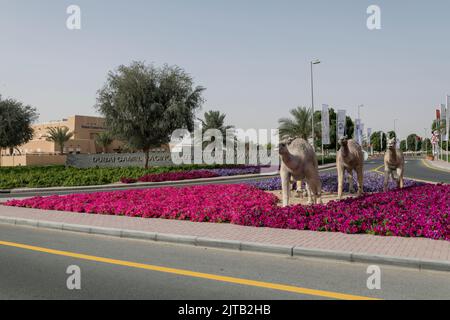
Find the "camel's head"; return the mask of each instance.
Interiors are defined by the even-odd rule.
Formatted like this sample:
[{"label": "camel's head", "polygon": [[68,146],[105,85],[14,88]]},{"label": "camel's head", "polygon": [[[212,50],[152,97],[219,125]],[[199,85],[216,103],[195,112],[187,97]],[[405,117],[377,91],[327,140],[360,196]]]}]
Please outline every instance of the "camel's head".
[{"label": "camel's head", "polygon": [[348,142],[348,137],[346,136],[341,137],[338,141],[338,142],[341,147],[346,146],[347,146]]},{"label": "camel's head", "polygon": [[390,138],[388,139],[387,140],[387,148],[390,149],[395,149],[396,147],[396,138]]},{"label": "camel's head", "polygon": [[296,139],[294,138],[286,138],[280,142],[279,147],[279,154],[281,155],[285,155],[289,153],[288,146]]},{"label": "camel's head", "polygon": [[288,143],[284,141],[279,144],[279,151],[280,155],[284,155],[289,153],[288,147]]}]

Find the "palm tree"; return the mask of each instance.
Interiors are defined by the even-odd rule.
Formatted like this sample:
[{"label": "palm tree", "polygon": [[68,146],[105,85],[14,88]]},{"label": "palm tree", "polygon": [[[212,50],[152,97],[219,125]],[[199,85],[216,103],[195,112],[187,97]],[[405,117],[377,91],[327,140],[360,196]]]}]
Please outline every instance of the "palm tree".
[{"label": "palm tree", "polygon": [[108,146],[112,144],[113,140],[113,139],[110,133],[108,132],[101,132],[96,138],[95,140],[97,145],[101,147],[103,149],[103,153],[106,153]]},{"label": "palm tree", "polygon": [[281,118],[279,121],[280,126],[279,128],[279,132],[282,139],[289,138],[301,138],[307,140],[311,135],[311,121],[312,111],[310,108],[302,107],[297,107],[296,109],[292,109],[290,112],[293,118]]},{"label": "palm tree", "polygon": [[221,112],[219,111],[209,111],[204,114],[205,121],[200,119],[200,120],[202,124],[203,132],[207,131],[209,129],[217,129],[221,131],[224,136],[226,135],[226,130],[231,129],[234,127],[232,126],[226,126],[224,125],[226,114],[219,113]]},{"label": "palm tree", "polygon": [[[224,144],[226,144],[227,135],[226,134],[228,129],[233,129],[234,127],[235,126],[225,125],[225,120],[226,114],[219,113],[221,112],[219,111],[209,111],[204,114],[204,120],[200,119],[199,119],[202,124],[202,129],[203,135],[207,130],[212,129],[216,129],[220,131],[222,133],[223,139]],[[234,136],[229,138],[234,140]]]},{"label": "palm tree", "polygon": [[64,153],[64,147],[65,143],[71,139],[73,135],[73,132],[69,132],[69,128],[67,127],[58,127],[56,128],[47,128],[48,130],[48,134],[47,141],[51,141],[53,142],[60,147],[60,154],[63,155]]}]

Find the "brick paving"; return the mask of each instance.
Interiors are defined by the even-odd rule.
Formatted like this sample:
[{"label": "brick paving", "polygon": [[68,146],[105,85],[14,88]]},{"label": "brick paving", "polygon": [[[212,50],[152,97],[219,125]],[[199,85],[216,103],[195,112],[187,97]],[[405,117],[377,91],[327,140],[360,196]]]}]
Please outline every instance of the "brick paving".
[{"label": "brick paving", "polygon": [[66,212],[60,212],[21,208],[0,206],[0,216],[79,225],[159,233],[201,237],[224,240],[299,247],[310,249],[317,249],[389,256],[416,259],[450,262],[450,242],[419,238],[386,237],[366,235],[350,235],[338,233],[323,233],[308,231],[247,227],[228,224],[198,223],[183,221],[156,219],[148,219],[118,216],[96,215]]}]

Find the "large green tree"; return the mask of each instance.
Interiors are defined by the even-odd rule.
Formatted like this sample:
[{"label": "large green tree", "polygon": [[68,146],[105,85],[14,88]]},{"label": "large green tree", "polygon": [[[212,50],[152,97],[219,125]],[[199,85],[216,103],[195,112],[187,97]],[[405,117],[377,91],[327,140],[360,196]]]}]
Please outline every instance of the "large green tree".
[{"label": "large green tree", "polygon": [[387,137],[391,139],[393,138],[397,138],[396,132],[394,131],[391,131],[387,132]]},{"label": "large green tree", "polygon": [[387,141],[387,137],[385,133],[381,131],[379,131],[373,133],[370,138],[371,144],[373,148],[374,151],[381,152],[386,150]]},{"label": "large green tree", "polygon": [[[329,108],[330,144],[328,145],[324,145],[324,150],[335,150],[337,146],[337,114],[333,108]],[[316,147],[320,149],[322,141],[322,136],[321,132],[322,128],[322,122],[321,111],[316,111],[315,114],[315,120],[314,118],[315,125],[318,131],[316,135]],[[354,131],[354,123],[351,118],[347,115],[345,126],[345,133],[349,138],[353,137]]]},{"label": "large green tree", "polygon": [[417,138],[419,138],[417,134],[410,134],[407,138],[407,150],[410,151],[420,151],[422,147],[422,141]]},{"label": "large green tree", "polygon": [[9,99],[3,100],[0,95],[0,149],[8,149],[10,153],[13,153],[13,149],[31,140],[33,136],[33,130],[31,126],[38,116],[36,109],[30,106],[13,99]]},{"label": "large green tree", "polygon": [[407,141],[405,140],[401,140],[400,145],[400,149],[402,152],[406,152],[407,150]]},{"label": "large green tree", "polygon": [[200,108],[203,102],[202,94],[204,87],[195,87],[192,77],[179,67],[165,65],[161,67],[157,67],[140,62],[134,62],[128,66],[122,65],[115,71],[109,73],[106,84],[98,93],[96,109],[106,118],[106,123],[111,133],[121,140],[127,141],[129,145],[143,151],[145,155],[145,167],[148,169],[149,149],[169,143],[171,135],[175,129],[186,129],[193,131],[196,110]]}]

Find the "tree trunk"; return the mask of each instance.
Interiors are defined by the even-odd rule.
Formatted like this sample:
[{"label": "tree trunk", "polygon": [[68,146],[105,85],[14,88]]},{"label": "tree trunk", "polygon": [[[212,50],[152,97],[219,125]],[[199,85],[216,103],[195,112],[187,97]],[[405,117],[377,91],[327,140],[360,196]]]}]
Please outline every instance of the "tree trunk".
[{"label": "tree trunk", "polygon": [[64,153],[64,144],[60,144],[60,155],[63,155]]},{"label": "tree trunk", "polygon": [[144,150],[145,156],[145,161],[144,166],[145,164],[145,169],[148,169],[149,167],[149,149],[145,149],[147,150]]}]

